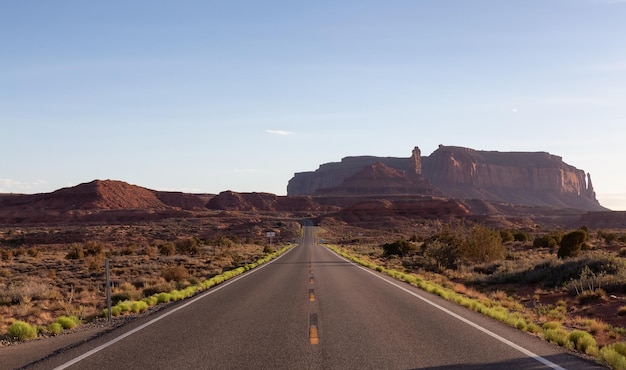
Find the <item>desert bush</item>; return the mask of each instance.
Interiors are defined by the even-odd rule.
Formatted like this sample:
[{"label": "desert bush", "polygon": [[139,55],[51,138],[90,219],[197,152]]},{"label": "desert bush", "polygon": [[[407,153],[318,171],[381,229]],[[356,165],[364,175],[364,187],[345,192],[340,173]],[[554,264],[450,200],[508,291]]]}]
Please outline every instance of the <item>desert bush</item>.
[{"label": "desert bush", "polygon": [[166,292],[170,291],[174,288],[174,284],[170,282],[163,282],[158,284],[144,288],[142,291],[142,295],[145,297],[151,296],[162,292]]},{"label": "desert bush", "polygon": [[599,238],[603,239],[606,244],[612,244],[618,241],[619,240],[619,236],[615,233],[607,232],[601,230],[596,234],[598,234],[598,238]]},{"label": "desert bush", "polygon": [[591,334],[597,334],[607,330],[608,326],[609,325],[599,319],[591,319],[586,322],[586,325],[588,329]]},{"label": "desert bush", "polygon": [[123,248],[121,249],[120,254],[123,256],[128,256],[133,255],[137,253],[138,247],[137,243],[133,242],[131,242]]},{"label": "desert bush", "polygon": [[500,235],[501,237],[503,242],[511,242],[515,240],[514,236],[512,232],[508,230],[502,230],[500,231]]},{"label": "desert bush", "polygon": [[586,290],[581,293],[577,296],[578,303],[582,305],[594,302],[606,300],[606,292],[602,289],[598,288],[593,290]]},{"label": "desert bush", "polygon": [[8,328],[7,335],[13,340],[23,341],[36,338],[38,333],[37,331],[37,327],[20,320],[15,320]]},{"label": "desert bush", "polygon": [[146,247],[142,249],[140,253],[149,257],[154,257],[158,255],[159,251],[160,250],[156,247],[152,246],[146,246]]},{"label": "desert bush", "polygon": [[162,268],[161,272],[161,276],[167,281],[176,281],[178,282],[186,279],[189,275],[188,271],[183,265],[174,266],[166,267]]},{"label": "desert bush", "polygon": [[563,236],[561,232],[552,232],[551,234],[536,237],[533,241],[533,248],[548,248],[553,249],[557,247],[561,241]]},{"label": "desert bush", "polygon": [[37,258],[41,255],[41,251],[39,249],[33,248],[29,248],[27,251],[27,253],[30,257]]},{"label": "desert bush", "polygon": [[502,244],[502,240],[499,233],[494,230],[479,225],[472,228],[469,235],[464,240],[459,247],[459,255],[465,262],[476,263],[482,263],[495,261],[504,258],[506,254],[506,250]]},{"label": "desert bush", "polygon": [[220,236],[212,243],[215,245],[222,248],[230,248],[235,244],[233,240],[224,236]]},{"label": "desert bush", "polygon": [[164,243],[159,246],[159,253],[164,256],[172,256],[176,254],[176,248],[174,244],[170,243]]},{"label": "desert bush", "polygon": [[514,241],[522,242],[526,242],[530,240],[530,238],[528,234],[520,231],[517,231],[513,233]]},{"label": "desert bush", "polygon": [[82,245],[75,245],[71,246],[70,250],[66,256],[66,259],[73,260],[77,259],[80,260],[84,259],[85,255],[84,250]]},{"label": "desert bush", "polygon": [[199,243],[198,239],[192,238],[186,238],[175,241],[175,245],[176,251],[180,254],[192,255],[196,255],[200,253]]},{"label": "desert bush", "polygon": [[64,328],[62,329],[71,329],[77,326],[79,322],[79,320],[77,317],[73,316],[59,316],[55,322],[59,324]]},{"label": "desert bush", "polygon": [[566,258],[575,257],[579,254],[581,250],[583,245],[588,237],[587,233],[583,229],[579,229],[564,235],[559,245],[559,249],[557,253],[559,258]]},{"label": "desert bush", "polygon": [[104,256],[104,247],[100,244],[95,241],[87,241],[84,245],[84,247],[83,247],[85,255],[96,256]]},{"label": "desert bush", "polygon": [[389,256],[394,255],[402,257],[408,255],[412,251],[416,250],[418,248],[414,244],[406,240],[398,240],[391,243],[386,243],[381,246],[384,251],[385,255]]},{"label": "desert bush", "polygon": [[0,258],[4,261],[9,261],[13,260],[14,255],[11,249],[0,249]]},{"label": "desert bush", "polygon": [[36,300],[48,298],[52,290],[50,285],[45,283],[28,280],[27,281],[14,283],[9,284],[6,288],[2,289],[0,287],[0,302],[8,305],[15,304],[27,304],[34,300]]},{"label": "desert bush", "polygon": [[440,240],[429,240],[424,243],[422,247],[425,266],[424,267],[430,270],[438,271],[449,268],[456,268],[458,261],[458,246],[452,245]]}]

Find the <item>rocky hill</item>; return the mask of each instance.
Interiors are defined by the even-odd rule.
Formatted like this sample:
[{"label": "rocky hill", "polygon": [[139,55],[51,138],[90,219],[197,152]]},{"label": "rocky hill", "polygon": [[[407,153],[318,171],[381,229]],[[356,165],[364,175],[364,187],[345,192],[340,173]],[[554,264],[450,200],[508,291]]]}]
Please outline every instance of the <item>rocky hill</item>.
[{"label": "rocky hill", "polygon": [[82,221],[108,221],[131,220],[167,217],[186,215],[188,210],[203,209],[210,196],[179,193],[160,192],[129,184],[121,181],[107,180],[94,180],[94,181],[46,193],[28,195],[22,194],[0,194],[0,223],[23,223]]},{"label": "rocky hill", "polygon": [[437,195],[457,199],[478,199],[524,205],[561,208],[572,208],[591,211],[607,210],[596,200],[590,175],[564,162],[561,157],[542,152],[513,152],[479,151],[467,148],[447,146],[442,145],[429,156],[421,156],[420,148],[415,148],[409,158],[377,157],[369,156],[344,158],[341,162],[321,165],[317,171],[298,173],[288,183],[288,195],[320,194],[348,194],[359,195],[404,194]]}]

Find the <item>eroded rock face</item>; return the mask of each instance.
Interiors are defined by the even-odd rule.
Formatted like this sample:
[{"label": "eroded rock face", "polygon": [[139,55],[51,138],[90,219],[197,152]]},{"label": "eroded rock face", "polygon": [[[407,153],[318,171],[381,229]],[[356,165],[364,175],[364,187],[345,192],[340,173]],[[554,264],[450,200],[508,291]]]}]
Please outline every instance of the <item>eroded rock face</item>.
[{"label": "eroded rock face", "polygon": [[[428,157],[422,157],[419,148],[415,147],[410,158],[352,157],[345,158],[339,163],[324,164],[315,172],[298,173],[290,180],[287,191],[289,195],[295,195],[323,193],[363,195],[398,194],[441,194],[451,198],[468,199],[480,199],[526,205],[534,205],[591,210],[601,210],[605,209],[596,200],[590,176],[583,171],[565,163],[560,157],[543,152],[509,152],[479,151],[461,147],[441,146]],[[374,164],[387,167],[397,172],[386,178],[386,184],[370,175],[370,182],[364,180],[364,171],[371,173]],[[358,182],[353,178],[361,176]]]},{"label": "eroded rock face", "polygon": [[225,191],[213,197],[207,204],[206,207],[213,210],[228,210],[252,212],[296,212],[317,211],[324,208],[324,207],[314,202],[312,198],[307,196],[293,197],[278,196],[270,193],[260,193],[256,192],[250,193],[240,193],[229,191]]},{"label": "eroded rock face", "polygon": [[474,198],[501,201],[517,204],[525,204],[586,209],[601,209],[590,181],[590,177],[585,172],[563,162],[561,157],[542,152],[498,152],[478,151],[466,148],[441,146],[424,161],[424,176],[430,179],[434,185],[450,196],[458,198]]},{"label": "eroded rock face", "polygon": [[365,166],[362,170],[347,178],[338,186],[329,188],[319,189],[315,193],[320,194],[347,195],[360,195],[364,194],[373,195],[395,195],[399,194],[408,195],[435,195],[442,196],[443,194],[420,176],[412,169],[405,171],[389,167],[382,163],[377,162],[373,164]]}]

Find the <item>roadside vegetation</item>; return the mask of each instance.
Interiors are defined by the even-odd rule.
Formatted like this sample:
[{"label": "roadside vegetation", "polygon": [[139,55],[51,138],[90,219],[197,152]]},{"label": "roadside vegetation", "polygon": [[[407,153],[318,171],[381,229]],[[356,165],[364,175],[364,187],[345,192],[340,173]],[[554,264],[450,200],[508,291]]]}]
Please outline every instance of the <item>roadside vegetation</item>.
[{"label": "roadside vegetation", "polygon": [[[189,297],[268,261],[288,249],[300,232],[299,224],[276,221],[241,226],[248,236],[244,239],[238,237],[242,232],[215,225],[215,220],[200,220],[196,222],[171,220],[166,222],[131,225],[102,225],[79,227],[41,227],[0,230],[0,344],[60,334],[77,326],[107,317],[105,279],[105,259],[110,261],[112,317],[141,313],[158,304],[176,301]],[[268,228],[280,236],[270,245],[264,235]]]},{"label": "roadside vegetation", "polygon": [[362,265],[386,274],[514,327],[541,337],[548,341],[595,358],[599,361],[615,369],[626,369],[626,332],[623,319],[626,314],[626,259],[626,236],[617,232],[598,231],[592,232],[585,227],[575,230],[557,230],[536,232],[521,230],[494,230],[477,224],[469,227],[445,225],[428,235],[414,234],[408,238],[402,237],[389,242],[365,243],[355,240],[340,239],[338,244],[328,246],[336,252]]}]

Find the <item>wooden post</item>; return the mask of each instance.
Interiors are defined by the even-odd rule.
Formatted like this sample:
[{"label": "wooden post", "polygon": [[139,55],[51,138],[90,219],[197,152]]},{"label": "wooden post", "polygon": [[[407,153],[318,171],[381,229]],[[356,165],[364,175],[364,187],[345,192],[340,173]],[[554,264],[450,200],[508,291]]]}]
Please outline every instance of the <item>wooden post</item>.
[{"label": "wooden post", "polygon": [[110,322],[112,316],[111,299],[111,294],[110,273],[109,265],[109,261],[108,257],[105,261],[106,279],[106,289],[107,311],[107,317]]}]

